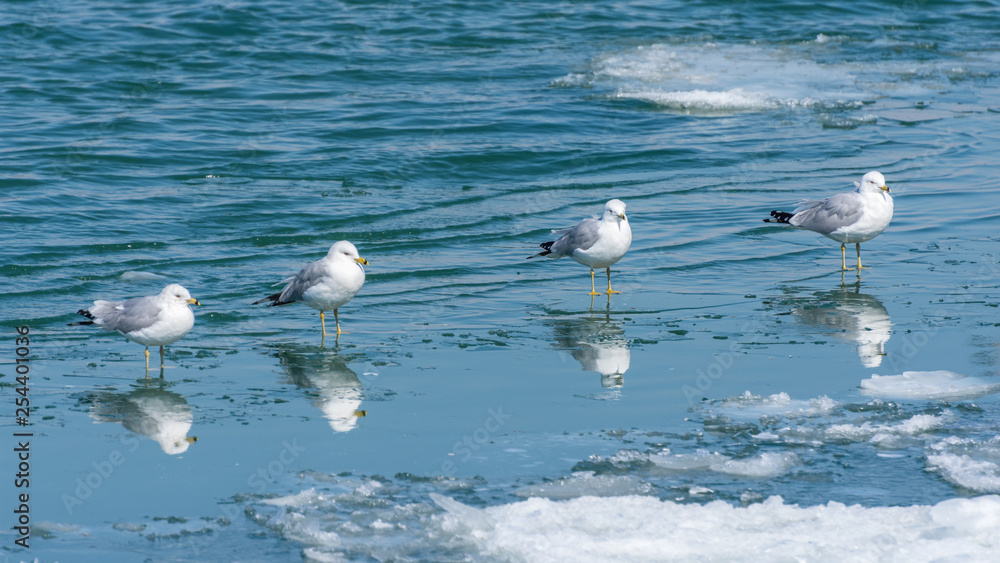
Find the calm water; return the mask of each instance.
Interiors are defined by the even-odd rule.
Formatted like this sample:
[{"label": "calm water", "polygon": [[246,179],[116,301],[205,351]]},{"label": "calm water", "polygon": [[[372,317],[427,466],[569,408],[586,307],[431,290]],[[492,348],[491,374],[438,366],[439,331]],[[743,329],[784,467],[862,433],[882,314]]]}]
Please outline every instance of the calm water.
[{"label": "calm water", "polygon": [[[996,3],[866,2],[835,8],[807,3],[385,3],[75,3],[44,1],[8,3],[0,20],[0,184],[4,413],[15,414],[15,326],[30,326],[31,550],[17,549],[12,529],[2,535],[5,560],[74,561],[468,560],[806,559],[980,558],[999,547],[1000,474],[998,219],[1000,215],[1000,28]],[[896,214],[887,232],[862,246],[866,271],[840,276],[838,244],[817,235],[763,224],[769,211],[849,189],[864,172],[884,172],[895,199]],[[68,324],[95,299],[154,294],[175,281],[201,300],[192,333],[168,349],[163,379],[144,380],[142,348],[120,336]],[[371,264],[361,293],[340,311],[345,334],[321,348],[317,314],[303,305],[271,310],[249,305],[341,238],[353,241]],[[613,197],[626,201],[635,241],[612,275],[620,296],[589,298],[588,269],[571,261],[525,261],[550,232],[593,214]],[[5,456],[7,521],[16,505],[15,458]],[[916,383],[872,377],[934,371]],[[4,416],[9,435],[23,429]]]}]

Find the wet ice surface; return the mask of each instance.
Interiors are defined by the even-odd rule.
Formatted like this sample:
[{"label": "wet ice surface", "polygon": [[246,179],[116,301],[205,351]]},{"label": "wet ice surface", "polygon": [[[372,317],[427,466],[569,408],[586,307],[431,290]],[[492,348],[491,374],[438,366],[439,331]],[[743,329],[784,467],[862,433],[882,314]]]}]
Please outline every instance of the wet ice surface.
[{"label": "wet ice surface", "polygon": [[761,503],[740,508],[721,501],[700,505],[686,505],[644,497],[621,497],[613,499],[588,497],[562,503],[539,499],[481,510],[473,509],[437,494],[432,499],[449,512],[439,524],[444,531],[471,539],[481,554],[515,560],[563,561],[569,558],[590,561],[635,561],[708,559],[737,560],[775,561],[799,558],[814,561],[841,561],[847,559],[905,560],[938,558],[989,558],[1000,541],[1000,496],[946,500],[932,507],[892,508],[868,508],[832,503],[805,508],[787,504],[779,497],[771,497]]},{"label": "wet ice surface", "polygon": [[[295,438],[261,436],[268,450],[257,471],[226,471],[247,478],[235,488],[242,490],[196,516],[118,517],[107,526],[80,526],[48,521],[40,527],[55,545],[84,537],[125,544],[155,540],[211,554],[211,537],[248,534],[273,556],[297,552],[310,561],[484,557],[505,560],[559,560],[571,554],[582,560],[684,560],[696,555],[730,561],[751,552],[776,561],[792,556],[828,561],[876,553],[881,560],[928,560],[938,557],[984,557],[997,547],[1000,497],[980,496],[1000,491],[1000,446],[996,423],[1000,409],[994,395],[979,395],[975,401],[932,398],[954,387],[955,375],[947,372],[921,378],[923,393],[917,399],[893,400],[863,396],[861,379],[848,392],[800,398],[785,392],[761,395],[750,390],[722,398],[700,400],[658,429],[622,428],[580,432],[529,432],[517,421],[526,414],[495,395],[479,404],[486,406],[475,425],[443,445],[430,470],[384,474],[355,469],[331,473],[309,469],[326,457],[348,469],[356,456],[381,457],[386,467],[406,465],[392,450],[412,440],[434,443],[409,432],[373,446],[368,435],[387,437],[372,421],[393,420],[390,408],[421,394],[390,375],[392,366],[359,366],[335,361],[338,355],[291,346],[261,351],[275,360],[271,371],[288,385],[279,396],[315,409],[315,417],[302,418]],[[361,392],[337,399],[369,410],[348,428],[330,423],[330,389],[359,390],[345,369],[356,375]],[[89,414],[103,408],[102,423],[144,419],[150,411],[109,413],[110,397],[79,396]],[[295,422],[272,414],[264,418],[247,410],[240,418],[254,427]],[[259,410],[266,396],[253,393],[232,401]],[[150,434],[139,451],[164,456],[155,434]],[[126,424],[119,449],[144,434]],[[579,378],[571,355],[565,359],[565,377]],[[613,405],[627,399],[631,380],[626,372],[623,398],[595,403]],[[367,435],[364,445],[338,440],[338,436]],[[579,381],[582,387],[601,388],[596,374]],[[333,386],[303,381],[327,373]],[[339,444],[345,451],[316,452],[325,443]],[[177,400],[145,402],[170,406],[166,412],[178,411]],[[190,455],[207,443],[203,437],[183,455]],[[200,418],[204,432],[220,423]],[[594,405],[593,398],[577,395],[571,400]],[[135,401],[127,396],[114,400],[127,405]]]},{"label": "wet ice surface", "polygon": [[[508,496],[487,480],[341,477],[312,475],[302,477],[308,487],[295,496],[249,500],[256,522],[303,542],[306,557],[319,561],[339,556],[416,557],[432,546],[446,557],[467,553],[506,560],[684,560],[695,557],[733,561],[754,552],[755,560],[778,561],[795,556],[825,562],[868,557],[879,560],[922,560],[990,557],[1000,543],[1000,497],[974,495],[999,491],[1000,436],[982,442],[945,436],[970,432],[968,413],[980,410],[982,423],[998,413],[995,401],[984,407],[968,403],[909,405],[876,400],[842,403],[825,396],[798,401],[784,392],[766,396],[747,393],[695,405],[691,419],[702,423],[685,436],[638,431],[610,433],[598,439],[628,442],[632,447],[578,461],[572,473],[518,486],[513,493],[522,500],[490,501]],[[905,462],[925,458],[922,471],[969,490],[972,497],[893,507],[866,506],[879,499],[900,498],[899,491],[878,491],[879,481],[858,482],[852,464],[866,464],[876,471],[893,471],[883,460]],[[848,502],[791,503],[780,494],[817,487],[833,490]],[[940,373],[923,381],[925,391],[946,391],[955,378]],[[509,436],[500,436],[484,455],[491,459],[519,453],[507,447]],[[383,548],[369,551],[356,537],[379,533]],[[921,484],[903,472],[893,486],[919,489]],[[537,437],[533,449],[558,448],[555,437]],[[416,494],[415,502],[400,502],[399,495]]]},{"label": "wet ice surface", "polygon": [[861,389],[863,394],[875,397],[913,399],[949,399],[956,400],[977,398],[983,395],[1000,392],[1000,383],[941,370],[932,372],[905,372],[899,375],[875,375],[861,382]]},{"label": "wet ice surface", "polygon": [[[574,549],[582,560],[687,558],[694,553],[731,560],[733,543],[821,560],[849,557],[867,548],[889,560],[948,553],[976,557],[997,546],[989,531],[996,499],[978,497],[1000,492],[1000,405],[991,368],[994,333],[992,288],[979,288],[945,314],[934,313],[934,289],[898,297],[872,280],[840,287],[840,279],[813,281],[763,288],[758,296],[624,293],[618,303],[571,295],[545,307],[526,307],[502,328],[455,317],[447,308],[419,318],[405,334],[384,336],[369,315],[356,315],[353,329],[334,349],[285,337],[264,343],[173,352],[163,380],[123,376],[131,360],[114,340],[88,342],[101,363],[76,366],[51,399],[70,406],[51,423],[63,434],[82,437],[68,446],[65,478],[47,509],[42,542],[58,557],[85,538],[99,546],[144,545],[151,540],[211,557],[238,538],[252,537],[258,551],[272,557],[305,556],[309,561],[428,558],[542,559]],[[879,336],[880,354],[859,353],[858,336],[887,315],[896,329]],[[815,309],[850,322],[807,322],[802,311]],[[117,451],[124,460],[107,479],[101,474]],[[937,514],[979,515],[956,526]],[[173,493],[196,485],[210,493],[196,498]],[[97,499],[118,498],[114,515],[104,513]],[[157,488],[146,487],[151,470],[157,475]],[[100,448],[93,450],[93,431],[101,432]],[[312,317],[302,319],[303,339],[311,326]],[[857,547],[836,541],[842,531]]]},{"label": "wet ice surface", "polygon": [[[309,475],[302,478],[309,487],[291,496],[247,499],[247,517],[262,529],[299,544],[307,561],[332,561],[345,559],[436,559],[473,558],[558,561],[571,557],[585,561],[621,561],[688,560],[692,557],[723,560],[744,560],[750,552],[757,561],[783,561],[792,556],[819,561],[867,558],[882,560],[988,559],[1000,541],[1000,497],[995,495],[945,500],[936,504],[899,507],[868,507],[831,502],[807,506],[794,505],[777,496],[742,505],[717,500],[705,503],[679,503],[619,487],[613,495],[587,494],[564,499],[532,498],[482,507],[455,499],[466,498],[471,489],[483,489],[483,483],[372,479]],[[158,523],[150,525],[116,525],[123,539],[139,533],[163,541],[178,533],[211,533],[219,531],[219,524],[199,522],[181,526]]]},{"label": "wet ice surface", "polygon": [[[765,553],[791,553],[818,560],[852,557],[866,549],[890,560],[943,554],[979,556],[998,546],[990,528],[1000,487],[1000,402],[994,375],[994,286],[970,290],[944,313],[936,312],[937,289],[911,289],[904,298],[878,284],[879,271],[864,282],[841,286],[839,277],[763,287],[758,294],[699,295],[634,291],[592,305],[587,295],[563,297],[544,307],[522,307],[500,328],[446,308],[403,321],[406,333],[385,335],[370,314],[355,315],[352,330],[333,349],[306,342],[313,318],[302,317],[302,338],[272,337],[261,343],[254,331],[232,337],[249,343],[178,350],[169,355],[164,380],[125,375],[132,360],[115,340],[86,341],[95,365],[73,364],[62,355],[39,366],[63,385],[46,396],[69,408],[52,411],[52,430],[66,437],[65,464],[39,463],[63,476],[55,497],[39,501],[46,514],[39,543],[63,559],[85,538],[96,545],[94,561],[116,544],[139,548],[151,541],[212,559],[246,536],[261,554],[319,561],[385,559],[544,559],[575,550],[581,560],[683,560],[696,553],[725,560],[739,557],[727,547],[741,542]],[[895,328],[878,337],[881,353],[859,353],[858,337],[887,316]],[[851,322],[812,322],[801,311],[814,310]],[[76,366],[64,377],[51,370],[54,361]],[[177,494],[193,487],[211,493],[198,496]],[[107,498],[117,499],[113,515],[102,508]],[[481,307],[478,297],[465,297],[468,308]],[[961,514],[958,525],[940,515]],[[512,291],[498,299],[518,300]]]}]

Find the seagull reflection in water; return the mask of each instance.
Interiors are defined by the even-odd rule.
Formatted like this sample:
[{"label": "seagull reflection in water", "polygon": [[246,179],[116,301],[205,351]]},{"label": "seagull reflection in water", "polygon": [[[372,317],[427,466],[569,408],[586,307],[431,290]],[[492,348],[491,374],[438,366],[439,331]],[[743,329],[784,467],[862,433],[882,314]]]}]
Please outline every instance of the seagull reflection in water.
[{"label": "seagull reflection in water", "polygon": [[302,389],[315,389],[313,396],[313,404],[322,411],[334,432],[348,432],[357,426],[358,418],[365,416],[368,412],[360,409],[362,402],[362,384],[357,375],[336,352],[295,345],[273,346],[273,353],[279,360],[281,366],[291,383]]},{"label": "seagull reflection in water", "polygon": [[891,335],[891,322],[889,314],[884,306],[876,297],[860,292],[859,284],[853,284],[838,290],[816,293],[813,298],[799,302],[792,312],[799,321],[807,325],[824,328],[823,332],[842,340],[857,342],[857,353],[864,367],[871,368],[880,366],[885,353],[885,346]]},{"label": "seagull reflection in water", "polygon": [[554,346],[561,350],[569,350],[573,358],[581,364],[583,371],[598,372],[601,376],[601,385],[606,388],[618,388],[623,386],[625,372],[629,369],[630,359],[630,352],[624,329],[610,319],[610,312],[606,310],[602,313],[596,313],[589,317],[558,318],[552,320],[554,336]]},{"label": "seagull reflection in water", "polygon": [[151,439],[157,442],[164,453],[172,456],[185,452],[198,438],[188,436],[193,422],[192,411],[185,398],[179,394],[161,387],[137,389],[127,393],[119,393],[107,391],[88,394],[83,401],[90,404],[90,416],[97,423],[120,423],[131,432]]}]

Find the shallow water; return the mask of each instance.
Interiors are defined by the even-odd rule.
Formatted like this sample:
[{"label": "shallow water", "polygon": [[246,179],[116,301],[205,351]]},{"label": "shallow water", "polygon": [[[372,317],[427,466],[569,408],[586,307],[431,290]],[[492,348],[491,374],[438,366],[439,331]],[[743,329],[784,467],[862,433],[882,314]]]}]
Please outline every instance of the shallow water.
[{"label": "shallow water", "polygon": [[[11,352],[19,325],[31,328],[31,550],[18,550],[9,531],[2,552],[10,560],[555,560],[730,559],[797,556],[813,560],[981,558],[999,543],[1000,454],[998,375],[1000,268],[997,259],[998,38],[994,4],[861,3],[848,8],[703,2],[663,6],[638,3],[473,5],[247,4],[72,5],[46,1],[17,4],[0,30],[8,64],[0,66],[3,186],[0,308]],[[873,168],[885,174],[896,201],[890,229],[862,247],[866,271],[841,274],[838,244],[814,234],[761,223],[769,211],[845,190]],[[152,294],[175,281],[201,301],[192,333],[168,348],[163,378],[144,379],[142,348],[121,337],[69,324],[92,300]],[[345,334],[321,348],[318,314],[303,305],[272,309],[249,305],[339,239],[350,239],[371,263],[360,295],[339,311]],[[626,202],[635,242],[612,274],[619,295],[590,298],[587,268],[570,261],[525,261],[550,232],[594,214],[614,196]],[[16,374],[12,351],[0,368],[11,414]]]}]

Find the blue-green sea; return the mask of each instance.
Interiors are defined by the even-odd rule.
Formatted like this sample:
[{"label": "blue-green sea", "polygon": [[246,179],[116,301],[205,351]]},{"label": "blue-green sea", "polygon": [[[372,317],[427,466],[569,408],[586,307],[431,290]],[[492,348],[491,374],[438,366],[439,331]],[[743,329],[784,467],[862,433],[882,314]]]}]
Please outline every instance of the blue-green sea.
[{"label": "blue-green sea", "polygon": [[[0,22],[0,428],[5,435],[1,465],[2,561],[986,561],[1000,550],[1000,4],[992,1],[732,2],[319,2],[26,0],[2,2]],[[860,247],[866,269],[841,273],[839,244],[815,233],[762,222],[770,212],[847,191],[871,169],[884,173],[896,203],[889,229]],[[178,282],[200,301],[193,330],[167,349],[162,373],[154,347],[148,379],[141,345],[93,326],[70,326],[92,302],[155,294]],[[338,311],[343,334],[322,339],[317,311],[300,304],[277,308],[251,305],[340,240],[350,240],[370,263],[362,291]],[[613,197],[625,201],[634,242],[610,275],[619,294],[590,297],[590,269],[568,259],[526,259],[557,230],[599,213]]]}]

